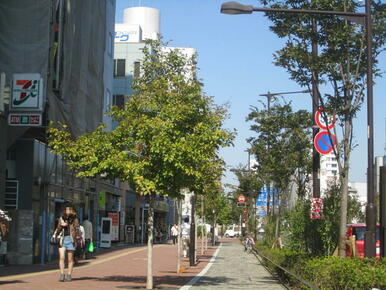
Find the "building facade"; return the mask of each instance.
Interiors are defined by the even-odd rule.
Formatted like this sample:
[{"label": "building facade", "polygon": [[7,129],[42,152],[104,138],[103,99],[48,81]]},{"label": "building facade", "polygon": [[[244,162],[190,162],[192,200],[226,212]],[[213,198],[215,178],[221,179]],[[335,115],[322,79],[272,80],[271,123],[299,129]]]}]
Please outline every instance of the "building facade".
[{"label": "building facade", "polygon": [[[124,204],[124,191],[118,181],[104,181],[100,179],[79,179],[68,169],[60,156],[53,155],[47,146],[46,128],[50,121],[65,123],[74,137],[93,130],[105,120],[107,128],[112,128],[111,121],[102,116],[112,100],[113,45],[115,10],[115,0],[87,0],[83,1],[69,0],[6,0],[0,2],[0,71],[5,72],[7,84],[15,88],[17,73],[28,77],[31,73],[39,75],[42,100],[41,110],[33,113],[41,117],[40,124],[28,124],[28,126],[7,126],[6,163],[6,189],[0,193],[1,204],[9,211],[13,218],[8,239],[8,263],[16,264],[44,263],[51,260],[58,250],[47,243],[55,225],[55,220],[60,216],[64,202],[70,202],[74,204],[80,218],[85,214],[89,215],[96,228],[95,236],[98,242],[98,230],[101,217],[113,213],[119,214]],[[12,98],[6,114],[21,114],[30,113],[28,109],[24,111],[13,111],[14,100]]]}]

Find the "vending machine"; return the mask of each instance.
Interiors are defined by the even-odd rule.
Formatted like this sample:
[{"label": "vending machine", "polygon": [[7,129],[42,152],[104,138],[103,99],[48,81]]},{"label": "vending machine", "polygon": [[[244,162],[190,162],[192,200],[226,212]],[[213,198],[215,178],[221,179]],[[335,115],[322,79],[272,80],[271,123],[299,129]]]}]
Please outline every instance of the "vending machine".
[{"label": "vending machine", "polygon": [[111,242],[112,224],[112,219],[108,217],[103,217],[101,220],[101,236],[100,247],[105,248],[110,248],[111,246]]}]

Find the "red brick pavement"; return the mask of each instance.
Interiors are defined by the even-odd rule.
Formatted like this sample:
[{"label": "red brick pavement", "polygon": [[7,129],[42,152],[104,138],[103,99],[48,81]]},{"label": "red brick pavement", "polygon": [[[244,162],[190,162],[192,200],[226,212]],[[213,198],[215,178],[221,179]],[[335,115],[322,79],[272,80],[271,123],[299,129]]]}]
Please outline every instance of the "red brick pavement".
[{"label": "red brick pavement", "polygon": [[[0,277],[0,288],[3,289],[31,290],[36,289],[42,290],[49,289],[94,289],[140,289],[146,286],[147,253],[146,247],[133,247],[107,253],[98,257],[90,262],[84,263],[74,269],[73,278],[73,282],[57,282],[59,273],[57,269],[13,275]],[[176,256],[177,250],[176,246],[167,244],[163,245],[155,245],[153,251],[154,267],[153,265],[154,279],[154,283],[157,288],[168,289],[173,289],[181,287],[201,271],[207,264],[215,251],[216,247],[208,247],[208,251],[202,256],[198,255],[199,260],[197,266],[193,268],[189,267],[188,259],[182,258],[181,264],[186,270],[184,273],[176,274]],[[0,268],[0,272],[8,270],[6,268]],[[200,254],[200,247],[197,253]]]}]

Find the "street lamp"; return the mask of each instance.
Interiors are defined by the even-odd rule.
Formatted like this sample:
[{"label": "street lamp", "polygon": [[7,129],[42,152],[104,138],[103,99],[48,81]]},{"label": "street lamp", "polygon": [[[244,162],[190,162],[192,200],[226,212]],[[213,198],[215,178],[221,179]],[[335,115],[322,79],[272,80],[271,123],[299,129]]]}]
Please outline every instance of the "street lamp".
[{"label": "street lamp", "polygon": [[365,241],[365,257],[374,257],[376,249],[375,246],[375,237],[376,209],[374,203],[374,166],[373,168],[374,152],[373,115],[373,62],[372,43],[373,37],[371,11],[371,0],[365,0],[365,13],[348,12],[338,11],[315,10],[301,9],[263,8],[259,8],[248,5],[244,5],[234,1],[223,3],[221,7],[221,13],[233,15],[242,14],[251,14],[252,12],[285,13],[305,14],[326,15],[338,16],[352,22],[363,25],[365,28],[366,35],[367,73],[367,96],[368,150],[367,186],[366,224]]}]

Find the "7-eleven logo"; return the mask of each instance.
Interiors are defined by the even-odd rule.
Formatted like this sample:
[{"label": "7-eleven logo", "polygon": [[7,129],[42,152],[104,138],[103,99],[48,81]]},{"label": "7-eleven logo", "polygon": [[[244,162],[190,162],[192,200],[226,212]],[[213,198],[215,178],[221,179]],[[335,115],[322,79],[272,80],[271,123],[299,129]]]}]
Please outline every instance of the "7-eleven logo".
[{"label": "7-eleven logo", "polygon": [[18,75],[14,75],[13,87],[12,92],[12,107],[16,109],[17,108],[34,109],[39,109],[40,95],[40,75],[36,74],[22,74]]}]

